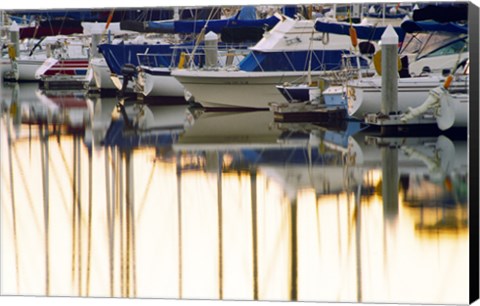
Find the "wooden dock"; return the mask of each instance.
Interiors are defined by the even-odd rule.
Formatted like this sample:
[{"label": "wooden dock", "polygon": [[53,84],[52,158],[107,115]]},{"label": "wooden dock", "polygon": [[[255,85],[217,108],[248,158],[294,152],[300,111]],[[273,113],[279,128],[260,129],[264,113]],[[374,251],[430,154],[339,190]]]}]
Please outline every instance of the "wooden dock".
[{"label": "wooden dock", "polygon": [[308,102],[306,103],[271,103],[270,108],[274,114],[274,120],[277,122],[313,122],[327,125],[330,124],[339,124],[337,123],[348,118],[347,111],[344,107],[333,107],[322,104],[313,104]]}]

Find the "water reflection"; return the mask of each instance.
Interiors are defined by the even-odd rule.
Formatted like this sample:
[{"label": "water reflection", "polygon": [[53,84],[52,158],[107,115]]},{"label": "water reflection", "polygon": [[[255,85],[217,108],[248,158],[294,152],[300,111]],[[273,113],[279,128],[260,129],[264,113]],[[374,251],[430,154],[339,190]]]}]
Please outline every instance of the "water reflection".
[{"label": "water reflection", "polygon": [[[102,296],[269,300],[447,303],[465,303],[468,296],[467,142],[442,136],[429,138],[380,138],[367,134],[352,122],[337,130],[330,130],[314,125],[291,125],[275,123],[270,112],[212,113],[189,109],[185,106],[141,106],[126,102],[126,112],[133,123],[131,127],[125,124],[113,98],[93,97],[77,93],[55,94],[26,89],[31,83],[3,87],[1,127],[2,278],[4,294],[83,296]],[[30,116],[32,110],[44,116]],[[44,107],[55,103],[55,108]]]}]

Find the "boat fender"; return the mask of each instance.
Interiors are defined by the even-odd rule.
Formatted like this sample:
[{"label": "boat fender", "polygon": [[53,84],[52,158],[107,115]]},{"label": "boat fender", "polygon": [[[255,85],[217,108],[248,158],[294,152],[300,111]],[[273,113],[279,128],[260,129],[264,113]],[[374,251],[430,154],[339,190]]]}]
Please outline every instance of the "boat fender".
[{"label": "boat fender", "polygon": [[323,32],[321,40],[324,45],[327,45],[329,42],[329,33],[327,32]]},{"label": "boat fender", "polygon": [[356,50],[358,43],[358,39],[356,29],[352,26],[350,26],[349,31],[349,33],[352,45]]},{"label": "boat fender", "polygon": [[[380,77],[382,74],[382,62],[381,64],[382,58],[382,50],[380,49],[374,54],[373,59],[374,66],[375,70]],[[403,65],[401,60],[399,56],[397,58],[397,67],[399,72],[403,69]]]},{"label": "boat fender", "polygon": [[178,67],[179,69],[183,69],[185,65],[186,57],[186,56],[185,52],[181,52],[178,64],[177,68]]},{"label": "boat fender", "polygon": [[445,89],[448,89],[453,79],[453,77],[451,74],[445,79],[444,84],[445,85],[443,85]]},{"label": "boat fender", "polygon": [[8,47],[8,53],[9,57],[12,61],[16,59],[16,53],[15,46],[13,44],[9,44]]},{"label": "boat fender", "polygon": [[438,128],[443,131],[444,131],[450,128],[454,125],[456,119],[454,102],[452,98],[449,93],[445,89],[445,94],[440,97],[439,106],[435,110],[434,114],[436,119]]}]

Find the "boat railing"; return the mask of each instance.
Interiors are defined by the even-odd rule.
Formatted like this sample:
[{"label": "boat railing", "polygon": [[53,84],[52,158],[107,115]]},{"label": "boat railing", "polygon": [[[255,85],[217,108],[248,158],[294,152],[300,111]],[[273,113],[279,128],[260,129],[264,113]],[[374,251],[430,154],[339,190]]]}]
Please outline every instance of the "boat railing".
[{"label": "boat railing", "polygon": [[171,53],[155,54],[145,54],[139,53],[141,54],[137,54],[137,57],[139,65],[151,68],[170,68],[172,65],[172,55]]},{"label": "boat railing", "polygon": [[172,67],[187,68],[194,70],[202,69],[206,68],[210,69],[227,68],[236,68],[240,62],[250,51],[244,44],[240,45],[241,44],[236,45],[232,44],[224,45],[223,44],[218,46],[217,53],[217,63],[212,67],[206,67],[208,52],[205,46],[201,45],[196,48],[192,46],[188,47],[171,47],[175,50],[172,55]]},{"label": "boat railing", "polygon": [[[311,67],[307,61],[303,63],[304,64],[300,66],[294,64],[287,51],[277,51],[276,54],[277,59],[276,60],[279,64],[283,63],[283,65],[278,65],[277,68],[278,70],[287,71],[304,71],[306,75],[309,71],[313,72],[322,71],[327,71],[327,64],[323,63],[314,51],[310,55],[315,58],[317,64],[315,67]],[[248,56],[251,56],[254,61],[256,65],[254,70],[263,72],[270,71],[275,71],[275,69],[269,69],[264,67],[263,60],[259,59],[260,54],[253,52]]]}]

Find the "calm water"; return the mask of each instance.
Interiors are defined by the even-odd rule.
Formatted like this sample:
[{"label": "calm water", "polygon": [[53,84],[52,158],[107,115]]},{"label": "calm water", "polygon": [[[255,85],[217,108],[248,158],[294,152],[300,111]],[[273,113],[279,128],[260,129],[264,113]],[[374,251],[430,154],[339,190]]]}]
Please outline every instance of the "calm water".
[{"label": "calm water", "polygon": [[140,128],[126,128],[115,106],[116,98],[88,98],[78,92],[46,94],[36,90],[36,84],[4,85],[2,93],[1,136],[1,218],[2,294],[78,296],[101,296],[271,300],[396,302],[455,304],[468,302],[468,277],[467,142],[444,137],[381,139],[362,132],[349,136],[354,124],[330,130],[309,124],[275,124],[271,112],[211,113],[190,110],[185,106],[158,106],[140,109],[129,105],[126,110]]}]

